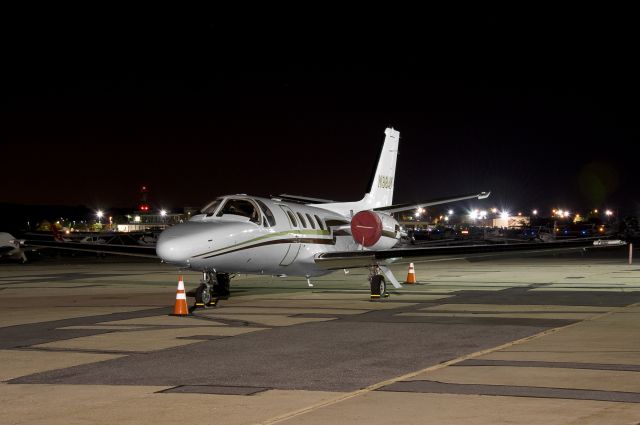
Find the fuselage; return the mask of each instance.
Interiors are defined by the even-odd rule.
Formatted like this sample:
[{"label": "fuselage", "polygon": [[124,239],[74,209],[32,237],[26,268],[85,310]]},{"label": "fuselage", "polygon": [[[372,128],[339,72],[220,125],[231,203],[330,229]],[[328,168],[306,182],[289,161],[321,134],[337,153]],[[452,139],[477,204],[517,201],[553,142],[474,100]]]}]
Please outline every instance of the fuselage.
[{"label": "fuselage", "polygon": [[350,251],[358,249],[358,245],[353,239],[349,230],[350,218],[320,207],[244,195],[231,195],[219,198],[202,209],[203,213],[194,216],[187,222],[176,225],[160,233],[156,247],[157,255],[166,262],[180,267],[229,273],[310,276],[318,276],[329,272],[315,266],[314,258],[321,253],[333,251]]}]

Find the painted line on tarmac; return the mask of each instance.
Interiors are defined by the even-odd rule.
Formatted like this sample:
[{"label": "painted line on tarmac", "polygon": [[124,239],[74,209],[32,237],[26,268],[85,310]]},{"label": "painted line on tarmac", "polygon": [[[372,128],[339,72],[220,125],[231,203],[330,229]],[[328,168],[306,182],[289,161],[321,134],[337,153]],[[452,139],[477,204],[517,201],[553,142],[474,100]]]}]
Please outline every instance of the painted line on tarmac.
[{"label": "painted line on tarmac", "polygon": [[423,373],[438,370],[446,367],[452,365],[519,344],[540,338],[578,325],[578,324],[599,319],[634,307],[640,306],[640,302],[625,306],[615,308],[607,312],[576,322],[564,326],[548,329],[539,333],[497,346],[458,357],[454,359],[416,371],[373,384],[362,389],[352,392],[339,395],[332,399],[321,402],[259,422],[262,425],[269,425],[279,423],[312,412],[321,408],[327,407],[377,390],[383,387],[402,381],[407,380]]}]

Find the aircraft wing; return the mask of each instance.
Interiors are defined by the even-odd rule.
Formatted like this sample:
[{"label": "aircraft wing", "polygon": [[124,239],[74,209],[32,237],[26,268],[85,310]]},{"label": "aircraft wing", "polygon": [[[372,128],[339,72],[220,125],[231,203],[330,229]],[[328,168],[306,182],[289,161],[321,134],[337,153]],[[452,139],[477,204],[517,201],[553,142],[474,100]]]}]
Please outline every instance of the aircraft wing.
[{"label": "aircraft wing", "polygon": [[436,199],[428,201],[412,203],[399,204],[383,207],[376,208],[373,210],[382,212],[391,213],[399,212],[418,208],[450,203],[453,202],[470,199],[484,199],[489,197],[491,192],[483,192],[475,194],[460,195],[455,197],[451,197]]},{"label": "aircraft wing", "polygon": [[459,259],[484,258],[503,256],[515,253],[530,254],[557,252],[579,251],[584,249],[617,246],[625,245],[625,242],[617,240],[599,240],[583,239],[546,242],[475,245],[443,246],[415,248],[402,248],[373,251],[356,251],[330,252],[319,255],[315,260],[316,265],[327,270],[335,270],[348,268],[367,267],[374,265],[384,265],[390,263],[407,263],[415,259],[429,258],[427,261],[447,261]]},{"label": "aircraft wing", "polygon": [[36,248],[51,248],[67,250],[102,253],[150,258],[158,258],[156,254],[155,246],[131,245],[121,245],[82,243],[74,242],[63,242],[52,240],[26,240],[26,246]]}]

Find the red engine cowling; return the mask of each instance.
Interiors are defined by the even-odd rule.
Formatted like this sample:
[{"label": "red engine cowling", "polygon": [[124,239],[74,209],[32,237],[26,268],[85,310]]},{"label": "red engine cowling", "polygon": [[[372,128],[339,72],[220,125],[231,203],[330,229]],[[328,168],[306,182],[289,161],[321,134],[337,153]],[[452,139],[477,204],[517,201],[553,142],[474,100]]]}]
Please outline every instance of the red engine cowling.
[{"label": "red engine cowling", "polygon": [[373,250],[390,248],[396,245],[400,237],[398,222],[391,216],[373,211],[368,210],[361,211],[354,215],[351,221],[351,230],[354,241],[365,247]]}]

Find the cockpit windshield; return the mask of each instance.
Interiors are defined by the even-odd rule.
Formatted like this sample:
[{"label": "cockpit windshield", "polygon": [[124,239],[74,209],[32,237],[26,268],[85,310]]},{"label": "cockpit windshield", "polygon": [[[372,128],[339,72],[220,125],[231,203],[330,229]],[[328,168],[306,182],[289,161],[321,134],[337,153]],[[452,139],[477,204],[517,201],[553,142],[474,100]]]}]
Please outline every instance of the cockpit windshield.
[{"label": "cockpit windshield", "polygon": [[211,216],[215,213],[219,206],[222,201],[222,198],[218,198],[204,206],[201,210],[202,214],[207,214],[207,216]]},{"label": "cockpit windshield", "polygon": [[274,216],[271,210],[261,201],[256,199],[256,201],[259,205],[261,208],[264,215],[264,221],[263,225],[266,227],[272,227],[276,225],[275,217]]},{"label": "cockpit windshield", "polygon": [[223,206],[217,214],[218,218],[226,214],[238,215],[239,216],[248,217],[250,221],[260,224],[260,216],[257,207],[251,201],[244,199],[229,199]]}]

